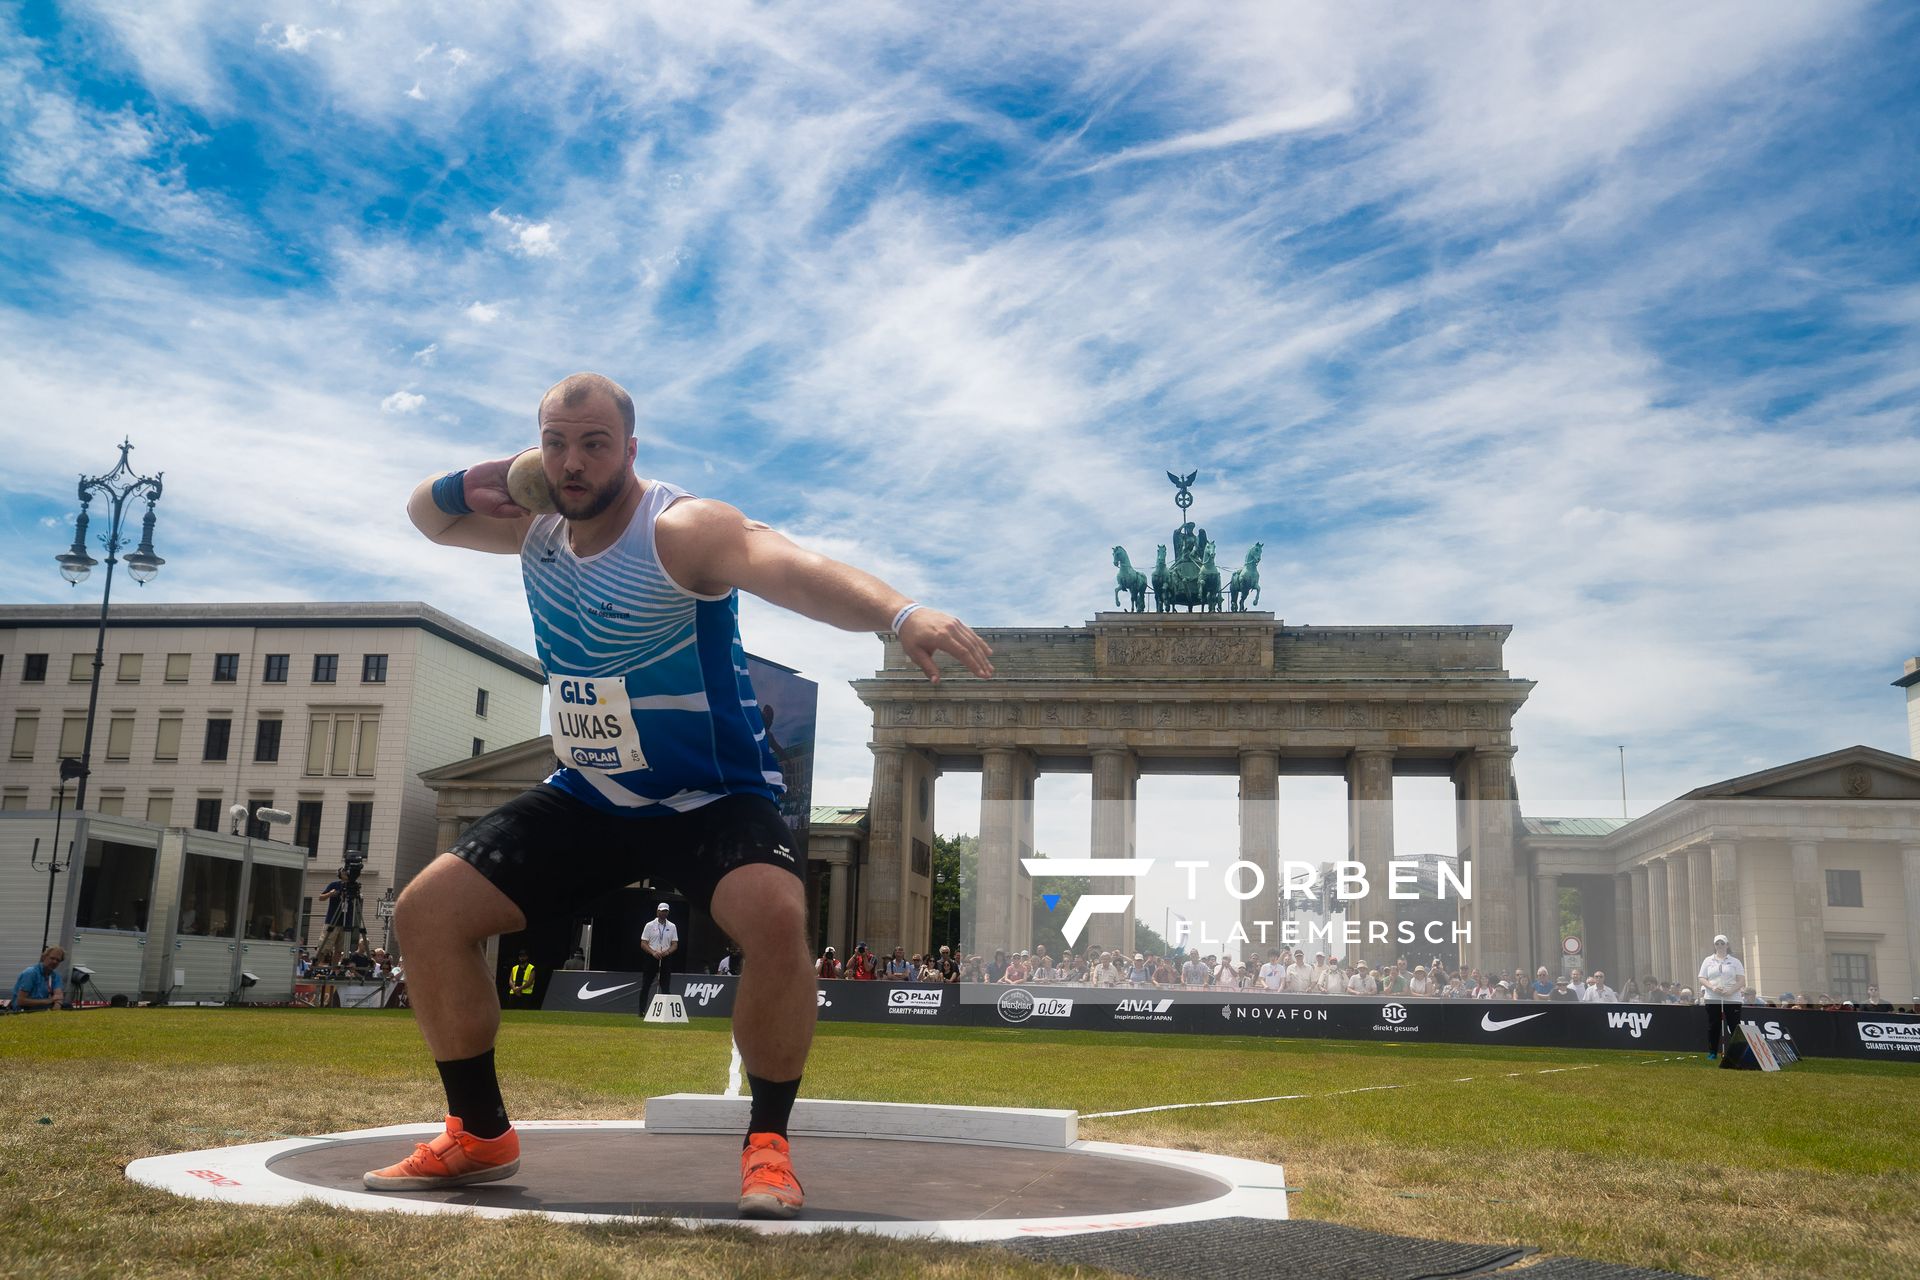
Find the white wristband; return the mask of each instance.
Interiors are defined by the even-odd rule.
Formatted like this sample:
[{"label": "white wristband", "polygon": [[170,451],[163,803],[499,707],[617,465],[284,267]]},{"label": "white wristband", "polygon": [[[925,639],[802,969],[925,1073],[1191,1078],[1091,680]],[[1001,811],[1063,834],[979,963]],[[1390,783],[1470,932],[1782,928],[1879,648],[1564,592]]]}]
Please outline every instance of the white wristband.
[{"label": "white wristband", "polygon": [[910,615],[924,607],[917,603],[909,603],[896,614],[891,623],[890,631],[897,634],[904,622]]}]

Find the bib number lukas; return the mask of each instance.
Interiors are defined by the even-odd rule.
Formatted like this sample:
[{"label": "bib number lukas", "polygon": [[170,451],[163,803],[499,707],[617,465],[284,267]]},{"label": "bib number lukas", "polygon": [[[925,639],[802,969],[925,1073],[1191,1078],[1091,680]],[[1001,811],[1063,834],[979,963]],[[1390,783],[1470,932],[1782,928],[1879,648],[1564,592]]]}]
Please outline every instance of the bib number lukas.
[{"label": "bib number lukas", "polygon": [[619,677],[587,677],[556,674],[550,678],[551,723],[555,755],[572,768],[619,772],[649,768],[635,728],[624,680]]}]

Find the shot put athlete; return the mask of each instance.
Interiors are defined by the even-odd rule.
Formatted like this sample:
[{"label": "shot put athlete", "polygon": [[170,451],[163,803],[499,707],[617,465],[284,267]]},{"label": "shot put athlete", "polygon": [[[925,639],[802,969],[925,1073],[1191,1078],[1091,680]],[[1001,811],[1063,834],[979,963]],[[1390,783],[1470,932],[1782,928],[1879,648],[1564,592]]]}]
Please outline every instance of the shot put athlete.
[{"label": "shot put athlete", "polygon": [[539,476],[502,458],[422,482],[409,500],[409,517],[432,542],[519,556],[539,653],[550,679],[552,744],[562,766],[545,781],[479,821],[405,888],[393,924],[407,957],[412,1005],[447,1092],[446,1131],[397,1164],[365,1175],[372,1189],[416,1190],[498,1180],[518,1170],[519,1150],[492,1063],[500,1009],[484,956],[485,942],[643,877],[671,885],[709,913],[746,954],[732,1024],[752,1093],[739,1205],[743,1216],[790,1218],[804,1203],[785,1135],[812,1036],[817,998],[805,931],[804,871],[776,804],[783,787],[750,682],[736,614],[741,590],[848,631],[895,631],[906,653],[935,681],[942,652],[982,679],[992,675],[987,645],[958,619],[917,605],[869,574],[808,551],[730,506],[636,474],[633,400],[601,375],[577,374],[550,389],[539,404]]}]

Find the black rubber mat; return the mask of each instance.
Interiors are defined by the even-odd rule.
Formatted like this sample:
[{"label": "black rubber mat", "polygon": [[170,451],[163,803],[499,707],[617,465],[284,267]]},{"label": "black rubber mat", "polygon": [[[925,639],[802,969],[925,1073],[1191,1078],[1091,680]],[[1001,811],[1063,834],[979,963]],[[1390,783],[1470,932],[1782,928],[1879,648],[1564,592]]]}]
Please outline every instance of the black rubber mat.
[{"label": "black rubber mat", "polygon": [[1556,1257],[1547,1259],[1525,1269],[1511,1273],[1513,1280],[1704,1280],[1691,1275],[1572,1257]]},{"label": "black rubber mat", "polygon": [[1436,1280],[1485,1275],[1511,1264],[1533,1251],[1512,1246],[1463,1244],[1395,1236],[1321,1222],[1231,1219],[1011,1242],[997,1246],[1038,1261],[1089,1265],[1149,1280],[1365,1280]]}]

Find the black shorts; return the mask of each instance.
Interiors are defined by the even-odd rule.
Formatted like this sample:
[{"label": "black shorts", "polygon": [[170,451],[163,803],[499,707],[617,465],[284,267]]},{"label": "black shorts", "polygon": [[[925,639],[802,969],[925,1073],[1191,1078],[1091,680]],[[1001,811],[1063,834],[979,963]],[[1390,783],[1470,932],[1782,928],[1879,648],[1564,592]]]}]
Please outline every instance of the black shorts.
[{"label": "black shorts", "polygon": [[722,877],[739,867],[761,863],[783,867],[805,881],[793,835],[772,800],[758,795],[727,795],[684,813],[642,818],[605,812],[543,782],[474,823],[448,851],[472,865],[522,910],[530,928],[592,901],[601,894],[645,879],[671,886],[702,911],[710,910],[712,895]]}]

